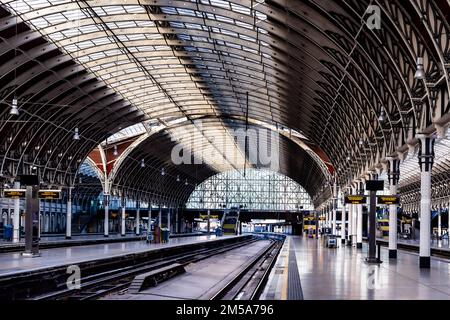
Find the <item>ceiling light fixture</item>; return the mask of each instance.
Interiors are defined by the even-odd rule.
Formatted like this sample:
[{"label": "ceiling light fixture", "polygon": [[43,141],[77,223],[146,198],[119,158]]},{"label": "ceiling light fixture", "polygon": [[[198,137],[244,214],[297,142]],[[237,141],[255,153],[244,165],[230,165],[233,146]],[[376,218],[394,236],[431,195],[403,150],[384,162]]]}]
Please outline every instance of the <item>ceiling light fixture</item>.
[{"label": "ceiling light fixture", "polygon": [[12,100],[11,106],[10,115],[18,116],[19,114],[18,106],[18,102],[16,98],[14,97]]},{"label": "ceiling light fixture", "polygon": [[73,139],[76,140],[80,140],[79,130],[78,127],[74,129],[74,134]]},{"label": "ceiling light fixture", "polygon": [[141,164],[140,164],[143,169],[145,166],[145,161],[143,158],[141,161]]},{"label": "ceiling light fixture", "polygon": [[417,66],[416,65],[417,69],[416,72],[414,76],[415,79],[420,80],[424,80],[426,76],[425,74],[424,67],[424,60],[422,57],[418,57],[416,62]]},{"label": "ceiling light fixture", "polygon": [[116,158],[118,156],[118,152],[117,145],[114,145],[114,149],[113,154]]},{"label": "ceiling light fixture", "polygon": [[384,108],[385,107],[382,107],[380,115],[378,119],[380,123],[384,123],[386,120],[386,114]]}]

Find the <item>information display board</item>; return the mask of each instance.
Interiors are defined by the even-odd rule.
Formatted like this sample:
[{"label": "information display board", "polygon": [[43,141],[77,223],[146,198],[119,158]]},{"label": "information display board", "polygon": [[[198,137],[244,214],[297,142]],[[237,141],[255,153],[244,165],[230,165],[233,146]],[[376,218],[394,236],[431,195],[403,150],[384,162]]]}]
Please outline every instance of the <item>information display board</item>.
[{"label": "information display board", "polygon": [[26,196],[26,190],[24,189],[5,189],[3,193],[3,198],[16,199],[24,199]]},{"label": "information display board", "polygon": [[378,196],[378,205],[399,205],[400,203],[400,197],[398,196]]},{"label": "information display board", "polygon": [[41,199],[51,200],[60,199],[61,197],[61,191],[59,190],[39,190],[38,193],[38,198]]},{"label": "information display board", "polygon": [[366,196],[358,195],[348,195],[350,196],[345,196],[345,204],[365,204],[367,203],[367,199]]}]

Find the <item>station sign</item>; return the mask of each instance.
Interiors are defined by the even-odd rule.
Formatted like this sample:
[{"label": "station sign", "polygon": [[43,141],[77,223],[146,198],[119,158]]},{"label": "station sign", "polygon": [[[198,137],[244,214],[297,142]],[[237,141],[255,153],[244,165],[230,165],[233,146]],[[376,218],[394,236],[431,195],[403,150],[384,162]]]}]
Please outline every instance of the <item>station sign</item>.
[{"label": "station sign", "polygon": [[398,196],[378,196],[378,204],[381,205],[399,205],[400,203],[400,197]]},{"label": "station sign", "polygon": [[382,180],[369,180],[365,182],[366,186],[366,190],[371,191],[380,191],[384,190],[384,181]]},{"label": "station sign", "polygon": [[[210,219],[214,220],[218,220],[219,218],[219,216],[217,215],[210,215]],[[201,214],[200,217],[200,219],[206,220],[208,219],[208,215]]]},{"label": "station sign", "polygon": [[367,199],[366,196],[358,195],[348,195],[350,196],[345,196],[345,204],[365,204],[367,203]]},{"label": "station sign", "polygon": [[5,189],[3,193],[3,198],[16,199],[24,199],[26,196],[26,190],[24,189]]},{"label": "station sign", "polygon": [[38,193],[38,198],[41,199],[50,200],[54,200],[61,199],[61,191],[59,190],[39,190]]}]

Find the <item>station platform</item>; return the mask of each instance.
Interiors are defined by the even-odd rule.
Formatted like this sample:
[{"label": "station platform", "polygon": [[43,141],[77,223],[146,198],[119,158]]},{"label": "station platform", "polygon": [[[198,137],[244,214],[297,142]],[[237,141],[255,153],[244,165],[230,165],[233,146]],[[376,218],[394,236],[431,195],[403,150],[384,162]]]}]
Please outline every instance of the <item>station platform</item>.
[{"label": "station platform", "polygon": [[[72,235],[72,239],[68,239],[63,235],[53,235],[41,237],[39,245],[40,249],[45,249],[65,247],[80,246],[107,243],[111,243],[135,241],[139,241],[143,239],[143,235],[138,236],[131,232],[123,236],[120,234],[110,234],[107,238],[102,234],[82,234]],[[21,239],[21,241],[17,243],[13,243],[9,241],[1,240],[0,243],[0,253],[23,251],[25,247],[24,239]],[[186,237],[202,235],[200,233],[184,233],[182,234],[174,234],[170,235],[170,238]]]},{"label": "station platform", "polygon": [[45,249],[40,251],[41,256],[33,258],[26,257],[22,257],[20,253],[0,253],[0,278],[4,276],[9,276],[25,272],[30,272],[45,269],[53,268],[75,264],[80,265],[92,261],[98,262],[103,259],[116,258],[134,254],[153,251],[165,248],[169,248],[192,245],[198,243],[217,241],[240,236],[225,236],[216,238],[214,235],[206,235],[202,236],[196,236],[176,238],[170,239],[169,243],[150,244],[145,241],[140,241],[113,243],[82,246],[61,248]]},{"label": "station platform", "polygon": [[239,236],[228,236],[202,235],[204,236],[184,237],[170,239],[168,243],[148,243],[144,241],[139,241],[59,248],[41,250],[41,255],[37,257],[24,257],[19,253],[0,253],[0,299],[23,299],[31,296],[40,295],[66,288],[67,289],[68,272],[78,269],[79,275],[84,281],[89,281],[100,275],[104,277],[112,272],[120,272],[148,264],[150,261],[163,263],[166,258],[175,256],[182,257],[193,252],[204,252],[202,250],[248,242],[253,238],[247,235]]},{"label": "station platform", "polygon": [[353,247],[343,246],[333,249],[325,247],[322,239],[309,239],[301,237],[288,237],[268,281],[268,285],[261,298],[265,300],[292,300],[296,299],[315,300],[450,300],[450,264],[448,260],[435,257],[431,257],[431,268],[427,270],[420,269],[418,263],[418,254],[411,252],[398,250],[398,260],[389,260],[388,251],[384,246],[381,251],[381,259],[383,263],[379,265],[369,265],[364,262],[367,255],[367,245],[363,244],[363,249],[357,249]]},{"label": "station platform", "polygon": [[[446,239],[442,240],[433,240],[430,242],[431,254],[434,255],[439,255],[446,256],[450,257],[450,245],[449,240]],[[404,249],[418,252],[419,250],[420,241],[416,239],[407,240],[401,239],[397,239],[397,245],[398,249]],[[389,242],[387,238],[378,238],[376,242],[384,246],[388,246]]]},{"label": "station platform", "polygon": [[267,240],[261,240],[248,245],[243,248],[238,248],[186,266],[186,272],[173,279],[163,282],[157,286],[149,288],[133,294],[129,293],[109,296],[104,300],[209,300],[222,288],[233,280],[241,272],[241,268],[245,266],[248,262],[262,250],[271,243]]}]

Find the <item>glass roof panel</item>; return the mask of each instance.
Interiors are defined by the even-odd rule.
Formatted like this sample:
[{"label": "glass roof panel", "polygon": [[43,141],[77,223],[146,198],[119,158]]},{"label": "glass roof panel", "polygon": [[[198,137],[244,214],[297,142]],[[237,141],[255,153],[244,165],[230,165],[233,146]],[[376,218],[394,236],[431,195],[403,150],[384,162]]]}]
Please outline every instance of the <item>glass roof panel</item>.
[{"label": "glass roof panel", "polygon": [[[280,100],[268,95],[268,88],[278,86],[266,72],[274,69],[271,55],[260,49],[269,43],[258,38],[256,33],[267,34],[267,30],[255,24],[255,18],[263,21],[267,18],[256,6],[252,9],[243,4],[220,0],[186,2],[180,1],[153,4],[161,10],[148,11],[136,1],[114,0],[102,0],[81,2],[66,0],[0,0],[23,18],[33,28],[40,32],[92,72],[125,99],[140,109],[150,119],[160,118],[167,114],[175,114],[190,119],[201,114],[208,115],[218,115],[231,112],[238,112],[240,116],[245,108],[241,94],[246,91],[256,92],[257,99],[251,99],[249,103],[249,114],[261,117],[269,117],[268,122],[280,122],[280,116],[273,110],[281,110]],[[145,132],[145,122],[121,131],[109,139],[122,139]],[[208,125],[211,131],[218,130],[226,132],[231,124],[217,121]],[[170,26],[162,32],[155,24],[158,19]],[[269,65],[261,66],[261,61],[269,61]],[[223,13],[223,9],[229,10],[229,15]],[[209,148],[215,148],[211,142]]]}]

